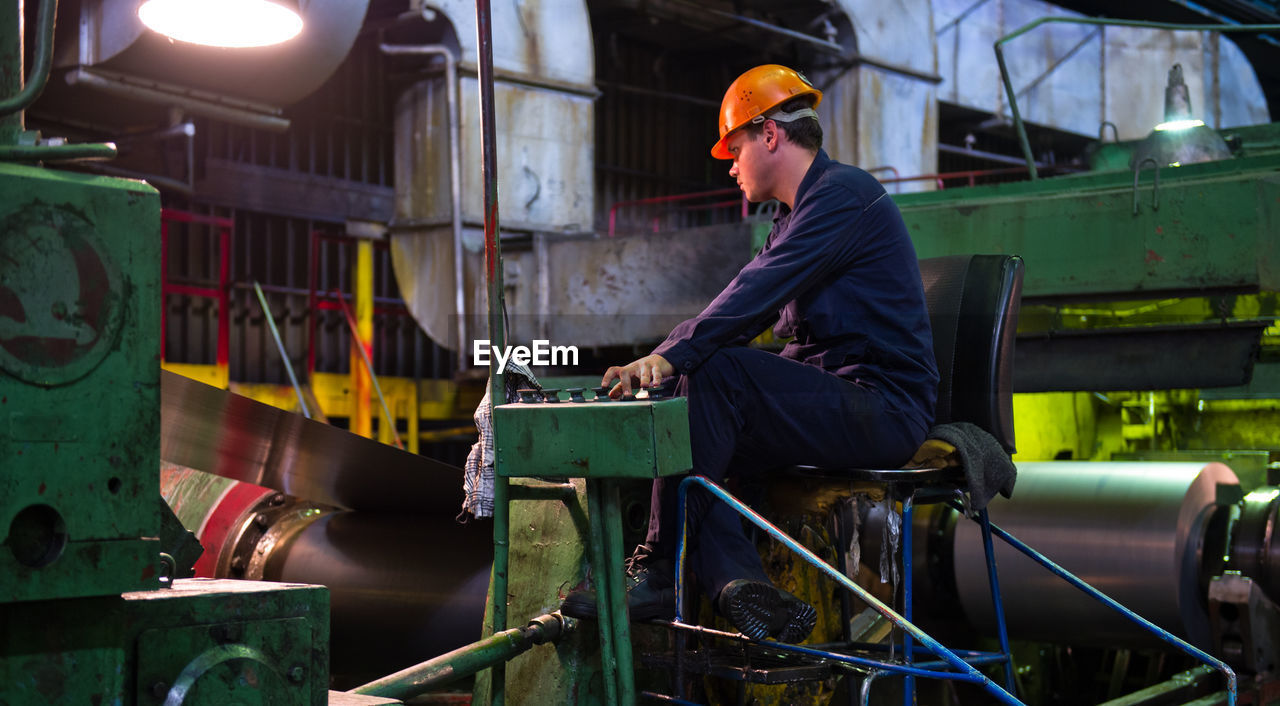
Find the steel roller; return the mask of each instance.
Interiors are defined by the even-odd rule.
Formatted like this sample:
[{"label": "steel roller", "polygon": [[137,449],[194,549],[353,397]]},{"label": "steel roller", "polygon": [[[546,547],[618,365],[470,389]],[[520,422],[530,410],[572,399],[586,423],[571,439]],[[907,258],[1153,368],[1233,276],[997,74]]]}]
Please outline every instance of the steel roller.
[{"label": "steel roller", "polygon": [[[1208,524],[1218,506],[1219,485],[1232,486],[1231,499],[1238,498],[1238,479],[1223,463],[1018,463],[1019,476],[1012,500],[997,498],[989,507],[992,521],[1138,614],[1204,648],[1210,645],[1208,618],[1200,583],[1202,545]],[[1074,644],[1143,645],[1154,639],[1134,629],[1107,608],[1097,604],[1026,557],[997,540],[997,562],[1010,634],[1016,638]],[[962,520],[954,525],[954,583],[968,623],[982,630],[994,623],[978,526]]]}]

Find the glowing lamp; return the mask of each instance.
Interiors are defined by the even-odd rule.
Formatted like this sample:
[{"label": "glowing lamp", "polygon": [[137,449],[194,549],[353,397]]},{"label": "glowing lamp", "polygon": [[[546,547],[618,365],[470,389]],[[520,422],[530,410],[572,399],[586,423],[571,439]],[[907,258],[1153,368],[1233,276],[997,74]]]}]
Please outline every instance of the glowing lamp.
[{"label": "glowing lamp", "polygon": [[175,40],[197,44],[222,47],[250,47],[265,46],[283,42],[299,34],[303,25],[296,2],[289,0],[145,0],[138,9],[138,16],[144,25]]},{"label": "glowing lamp", "polygon": [[1130,168],[1139,168],[1149,159],[1161,166],[1177,167],[1188,164],[1226,159],[1232,155],[1223,138],[1201,120],[1194,118],[1189,91],[1184,79],[1181,64],[1175,64],[1169,72],[1165,95],[1164,118],[1139,145],[1134,153]]}]

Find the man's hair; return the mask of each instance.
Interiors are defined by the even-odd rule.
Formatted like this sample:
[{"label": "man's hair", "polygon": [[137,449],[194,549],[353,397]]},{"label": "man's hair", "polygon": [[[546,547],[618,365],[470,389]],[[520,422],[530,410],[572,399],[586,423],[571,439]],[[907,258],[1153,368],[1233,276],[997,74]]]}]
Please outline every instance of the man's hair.
[{"label": "man's hair", "polygon": [[[780,122],[775,123],[791,143],[815,153],[822,147],[823,139],[823,132],[819,121],[812,117],[805,117],[788,122]],[[790,112],[812,107],[813,101],[811,96],[805,96],[788,101],[781,106],[781,111]],[[742,129],[753,139],[763,131],[763,123],[748,123]]]}]

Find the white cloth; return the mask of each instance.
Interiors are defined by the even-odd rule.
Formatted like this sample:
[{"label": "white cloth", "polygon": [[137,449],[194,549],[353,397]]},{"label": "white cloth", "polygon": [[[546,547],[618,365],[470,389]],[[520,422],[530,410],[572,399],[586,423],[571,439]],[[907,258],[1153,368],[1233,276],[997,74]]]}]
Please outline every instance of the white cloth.
[{"label": "white cloth", "polygon": [[[480,437],[470,451],[465,463],[463,484],[464,499],[459,520],[465,521],[468,514],[477,518],[491,517],[493,513],[494,497],[494,442],[490,403],[490,385],[488,385],[484,395],[473,416]],[[541,390],[542,386],[528,367],[509,360],[506,365],[504,378],[506,403],[518,402],[518,390],[531,388]]]}]

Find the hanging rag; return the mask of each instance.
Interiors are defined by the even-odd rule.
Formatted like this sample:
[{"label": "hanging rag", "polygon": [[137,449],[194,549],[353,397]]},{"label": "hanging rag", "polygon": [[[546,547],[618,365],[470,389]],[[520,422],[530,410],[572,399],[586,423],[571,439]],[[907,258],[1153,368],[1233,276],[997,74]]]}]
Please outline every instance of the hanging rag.
[{"label": "hanging rag", "polygon": [[928,432],[928,438],[942,441],[952,445],[964,470],[971,508],[975,511],[984,509],[997,492],[1007,498],[1011,497],[1016,480],[1017,471],[1007,452],[992,435],[974,424],[966,422],[955,422],[935,426]]},{"label": "hanging rag", "polygon": [[[472,447],[465,462],[463,483],[464,495],[462,510],[457,519],[463,523],[470,517],[481,518],[493,516],[494,498],[494,441],[490,402],[490,382],[473,416],[480,437]],[[527,366],[508,360],[504,370],[504,391],[506,404],[518,401],[518,390],[531,388],[541,390],[542,386]]]}]

